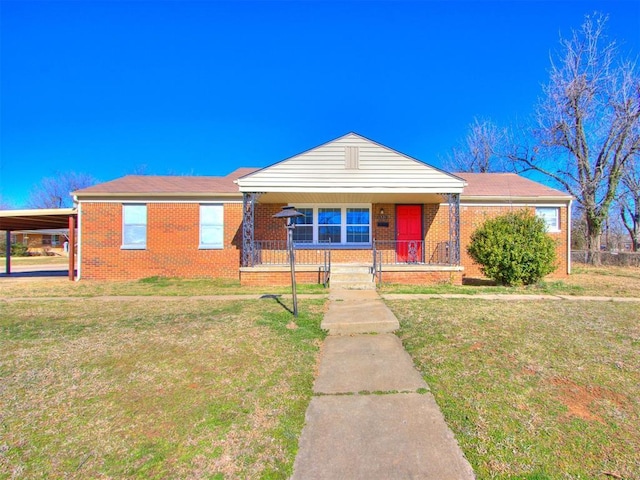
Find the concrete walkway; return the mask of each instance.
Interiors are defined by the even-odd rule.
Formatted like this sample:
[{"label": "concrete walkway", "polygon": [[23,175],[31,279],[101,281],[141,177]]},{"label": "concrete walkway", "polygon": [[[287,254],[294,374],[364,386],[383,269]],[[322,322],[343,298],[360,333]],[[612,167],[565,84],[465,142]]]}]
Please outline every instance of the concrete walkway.
[{"label": "concrete walkway", "polygon": [[389,332],[398,328],[398,321],[374,291],[344,291],[331,291],[330,303],[322,324],[329,332],[321,351],[318,375],[313,388],[315,394],[306,413],[306,423],[301,436],[292,478],[296,480],[321,479],[474,479],[474,474],[456,442],[427,386],[397,336]]}]

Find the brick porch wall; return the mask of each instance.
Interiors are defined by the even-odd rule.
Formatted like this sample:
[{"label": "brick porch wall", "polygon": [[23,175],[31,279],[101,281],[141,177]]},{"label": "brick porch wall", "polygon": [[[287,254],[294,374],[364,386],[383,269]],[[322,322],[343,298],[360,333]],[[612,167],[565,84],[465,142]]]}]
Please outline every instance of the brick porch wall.
[{"label": "brick porch wall", "polygon": [[[289,269],[285,269],[280,271],[275,270],[245,269],[241,269],[240,274],[241,285],[250,286],[286,286],[291,285],[291,274]],[[311,269],[296,268],[296,284],[318,284],[322,283],[322,275],[319,269]]]},{"label": "brick porch wall", "polygon": [[463,271],[457,271],[386,271],[383,269],[382,277],[383,283],[396,283],[412,285],[446,284],[457,285],[462,285],[463,277]]},{"label": "brick porch wall", "polygon": [[83,203],[81,207],[81,278],[95,280],[133,280],[153,276],[192,278],[218,278],[239,279],[242,209],[242,204],[224,204],[224,248],[216,250],[199,250],[199,203],[147,203],[147,246],[145,250],[122,250],[122,203]]}]

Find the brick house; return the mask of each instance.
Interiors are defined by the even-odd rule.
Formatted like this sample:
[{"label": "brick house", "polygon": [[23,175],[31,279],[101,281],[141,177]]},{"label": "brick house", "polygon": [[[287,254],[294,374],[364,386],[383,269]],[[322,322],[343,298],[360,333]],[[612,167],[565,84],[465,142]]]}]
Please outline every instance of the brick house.
[{"label": "brick house", "polygon": [[67,253],[64,248],[64,244],[67,240],[67,235],[68,231],[62,230],[55,230],[37,231],[20,231],[12,233],[12,244],[18,243],[26,246],[28,255],[66,255]]},{"label": "brick house", "polygon": [[79,278],[128,280],[153,276],[184,277],[214,277],[236,279],[247,285],[289,284],[287,233],[282,220],[272,218],[285,206],[295,206],[300,213],[293,235],[296,252],[297,282],[320,282],[331,265],[356,264],[371,266],[372,271],[381,272],[385,282],[419,283],[442,282],[461,283],[463,276],[478,277],[479,270],[466,253],[469,236],[486,219],[514,209],[529,209],[546,220],[550,235],[557,240],[558,264],[554,277],[569,275],[570,212],[571,196],[514,174],[451,174],[352,133],[262,169],[241,168],[225,177],[129,176],[73,192],[78,205]]}]

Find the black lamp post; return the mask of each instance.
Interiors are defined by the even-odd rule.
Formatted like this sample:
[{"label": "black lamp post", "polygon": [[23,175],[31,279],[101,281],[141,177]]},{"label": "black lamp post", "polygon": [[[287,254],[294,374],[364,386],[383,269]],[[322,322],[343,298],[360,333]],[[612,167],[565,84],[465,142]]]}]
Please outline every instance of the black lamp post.
[{"label": "black lamp post", "polygon": [[286,222],[286,226],[288,234],[288,244],[290,264],[292,288],[293,306],[293,313],[294,317],[298,317],[297,300],[296,290],[295,271],[294,244],[293,239],[293,230],[295,227],[295,223],[292,218],[304,216],[304,214],[295,210],[295,207],[291,206],[286,206],[281,209],[283,210],[272,216],[275,218],[284,218]]}]

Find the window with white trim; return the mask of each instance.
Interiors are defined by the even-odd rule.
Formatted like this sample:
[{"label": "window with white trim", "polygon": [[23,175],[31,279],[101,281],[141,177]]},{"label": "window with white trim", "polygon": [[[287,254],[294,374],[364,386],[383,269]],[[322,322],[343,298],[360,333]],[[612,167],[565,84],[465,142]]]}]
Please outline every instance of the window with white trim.
[{"label": "window with white trim", "polygon": [[313,208],[297,208],[297,211],[304,215],[299,217],[294,217],[295,227],[293,230],[293,239],[295,244],[302,243],[306,243],[310,244],[313,243],[313,217]]},{"label": "window with white trim", "polygon": [[560,232],[560,216],[559,211],[561,210],[557,207],[536,207],[536,215],[544,221],[546,225],[547,232]]},{"label": "window with white trim", "polygon": [[224,248],[224,209],[223,205],[200,205],[200,234],[199,249],[220,249]]},{"label": "window with white trim", "polygon": [[123,237],[122,249],[145,249],[147,237],[147,204],[123,204]]},{"label": "window with white trim", "polygon": [[369,243],[370,234],[370,212],[369,208],[347,208],[347,222],[346,227],[347,243]]},{"label": "window with white trim", "polygon": [[342,206],[328,205],[296,207],[296,209],[305,215],[295,219],[296,227],[293,231],[294,243],[298,245],[311,244],[331,244],[336,246],[341,245],[367,245],[371,243],[371,205],[356,205]]},{"label": "window with white trim", "polygon": [[332,208],[318,208],[317,215],[317,226],[318,230],[317,237],[317,243],[329,243],[338,244],[342,243],[341,227],[342,225],[342,209],[340,208],[330,207]]}]

